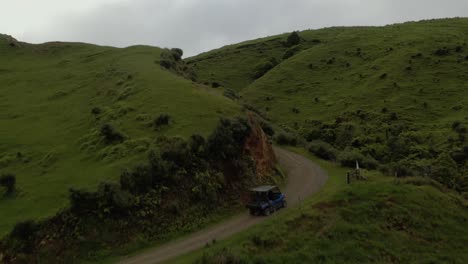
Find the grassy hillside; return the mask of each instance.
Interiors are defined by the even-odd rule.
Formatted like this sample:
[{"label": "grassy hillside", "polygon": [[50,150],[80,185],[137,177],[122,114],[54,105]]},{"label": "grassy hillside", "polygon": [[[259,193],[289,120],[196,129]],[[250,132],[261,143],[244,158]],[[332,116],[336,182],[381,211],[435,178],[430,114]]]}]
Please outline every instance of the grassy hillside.
[{"label": "grassy hillside", "polygon": [[[0,238],[17,222],[22,220],[43,218],[54,214],[67,205],[68,189],[72,187],[81,188],[86,187],[93,188],[102,180],[117,179],[122,169],[140,162],[157,136],[164,135],[187,137],[194,133],[205,135],[212,131],[221,116],[227,117],[240,114],[240,107],[214,92],[175,75],[159,67],[161,48],[138,46],[121,49],[77,43],[50,43],[35,45],[19,42],[1,34],[0,39],[0,173],[14,173],[17,177],[17,191],[14,197],[0,198]],[[125,142],[107,144],[99,132],[103,124],[109,124],[125,137]],[[153,122],[162,112],[171,116],[169,125],[155,129]]]},{"label": "grassy hillside", "polygon": [[346,185],[344,177],[346,171],[329,163],[317,161],[329,171],[330,179],[325,188],[315,197],[307,200],[303,206],[279,213],[264,225],[255,227],[226,241],[213,243],[202,250],[174,260],[173,263],[345,263],[467,263],[468,255],[463,248],[468,241],[468,233],[465,227],[468,217],[467,202],[433,181],[421,178],[411,178],[396,181],[371,172],[364,172],[370,180]]},{"label": "grassy hillside", "polygon": [[449,186],[461,190],[467,190],[468,146],[466,140],[468,120],[468,81],[468,18],[458,18],[415,22],[378,27],[331,28],[299,32],[300,42],[287,45],[288,34],[261,39],[222,48],[190,59],[202,81],[220,83],[226,87],[240,91],[244,103],[254,106],[262,115],[288,132],[297,135],[308,142],[312,151],[328,159],[341,161],[343,165],[354,165],[353,160],[359,160],[369,168],[379,167],[385,172],[392,175],[430,175]]}]

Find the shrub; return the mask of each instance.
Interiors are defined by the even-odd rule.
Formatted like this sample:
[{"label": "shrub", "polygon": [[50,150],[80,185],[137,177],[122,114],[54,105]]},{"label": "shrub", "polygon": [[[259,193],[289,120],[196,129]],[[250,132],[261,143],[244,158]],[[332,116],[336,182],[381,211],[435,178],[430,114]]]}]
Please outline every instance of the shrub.
[{"label": "shrub", "polygon": [[433,165],[432,172],[431,176],[436,180],[448,187],[453,188],[455,183],[455,180],[458,175],[457,165],[455,161],[454,161],[449,153],[441,153]]},{"label": "shrub", "polygon": [[101,183],[98,187],[97,195],[98,207],[101,213],[108,214],[125,213],[129,212],[126,210],[134,205],[134,197],[124,190],[122,190],[118,184],[112,183]]},{"label": "shrub", "polygon": [[222,86],[221,84],[217,82],[214,82],[211,84],[212,88],[218,88]]},{"label": "shrub", "polygon": [[190,137],[189,142],[190,149],[192,153],[197,154],[199,155],[204,153],[205,149],[206,141],[204,137],[200,135],[196,134],[195,134]]},{"label": "shrub", "polygon": [[347,167],[355,167],[356,165],[356,160],[360,165],[362,167],[368,169],[376,169],[378,165],[378,163],[375,159],[368,157],[365,156],[359,152],[354,150],[346,149],[342,151],[341,151],[338,156],[338,160],[342,166]]},{"label": "shrub", "polygon": [[19,222],[14,227],[10,234],[10,238],[16,240],[17,243],[15,243],[18,251],[28,253],[32,252],[34,245],[34,240],[35,234],[38,230],[39,227],[37,223],[31,220]]},{"label": "shrub", "polygon": [[70,207],[72,211],[80,212],[89,211],[93,211],[97,209],[97,195],[95,192],[91,192],[86,190],[82,190],[71,188],[69,191],[69,195]]},{"label": "shrub", "polygon": [[263,132],[269,136],[274,136],[275,132],[273,128],[270,123],[267,122],[262,120],[260,123],[261,126],[263,131],[265,131]]},{"label": "shrub", "polygon": [[260,78],[277,65],[278,63],[275,58],[271,58],[268,60],[264,61],[257,64],[254,69],[254,73],[253,78],[256,79]]},{"label": "shrub", "polygon": [[446,56],[450,54],[450,50],[446,47],[441,48],[437,49],[434,53],[434,55],[439,56]]},{"label": "shrub", "polygon": [[281,145],[287,145],[296,146],[298,143],[298,141],[296,137],[292,135],[285,133],[282,132],[277,135],[275,139],[278,144]]},{"label": "shrub", "polygon": [[120,177],[120,185],[122,189],[131,193],[136,194],[142,194],[147,192],[153,188],[159,181],[155,179],[156,173],[152,173],[152,168],[154,168],[156,172],[158,169],[157,163],[152,160],[154,166],[141,165],[137,166],[130,171],[127,170],[123,171]]},{"label": "shrub", "polygon": [[119,143],[123,141],[124,141],[124,136],[111,125],[109,124],[104,124],[101,128],[100,132],[101,134],[104,138],[107,144],[108,143],[113,143],[117,142]]},{"label": "shrub", "polygon": [[102,111],[99,107],[93,107],[91,111],[91,113],[95,115],[99,115]]},{"label": "shrub", "polygon": [[319,140],[313,140],[308,146],[308,151],[323,159],[335,161],[336,159],[337,154],[337,150],[331,145],[323,141]]},{"label": "shrub", "polygon": [[172,48],[171,51],[173,58],[177,61],[181,60],[183,55],[183,50],[179,48]]},{"label": "shrub", "polygon": [[240,118],[232,119],[221,118],[220,122],[212,134],[209,136],[207,144],[208,152],[212,158],[216,160],[220,158],[223,159],[227,159],[237,157],[239,156],[245,141],[245,140],[251,131],[251,127],[246,119]]},{"label": "shrub", "polygon": [[163,126],[169,125],[170,119],[171,119],[169,115],[164,113],[162,114],[161,114],[156,118],[155,119],[153,123],[155,127],[155,128],[159,128]]},{"label": "shrub", "polygon": [[286,43],[287,46],[289,47],[297,45],[301,42],[301,39],[297,31],[293,31],[288,37]]},{"label": "shrub", "polygon": [[6,195],[10,195],[10,194],[14,193],[16,186],[16,176],[13,174],[4,174],[0,176],[0,186],[3,186],[6,190]]},{"label": "shrub", "polygon": [[282,60],[290,59],[288,58],[292,57],[300,51],[300,48],[297,46],[293,46],[295,47],[292,47],[285,51],[285,52],[282,58],[284,59]]},{"label": "shrub", "polygon": [[235,91],[231,89],[227,88],[224,92],[223,95],[228,98],[232,100],[238,100],[240,98],[236,91]]}]

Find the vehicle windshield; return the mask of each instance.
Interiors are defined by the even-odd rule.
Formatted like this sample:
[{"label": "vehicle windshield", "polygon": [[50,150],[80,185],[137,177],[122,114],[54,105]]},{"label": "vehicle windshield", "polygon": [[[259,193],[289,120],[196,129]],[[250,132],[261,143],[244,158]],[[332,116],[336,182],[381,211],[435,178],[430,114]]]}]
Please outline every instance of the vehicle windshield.
[{"label": "vehicle windshield", "polygon": [[251,198],[253,202],[259,202],[268,201],[268,193],[266,192],[252,192],[252,198]]}]

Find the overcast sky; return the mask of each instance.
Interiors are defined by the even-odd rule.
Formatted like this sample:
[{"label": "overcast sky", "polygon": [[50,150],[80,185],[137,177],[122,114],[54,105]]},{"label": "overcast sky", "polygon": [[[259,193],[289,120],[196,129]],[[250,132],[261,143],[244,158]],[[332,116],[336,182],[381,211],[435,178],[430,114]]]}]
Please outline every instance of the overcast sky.
[{"label": "overcast sky", "polygon": [[123,47],[138,44],[144,44],[163,47],[181,47],[187,55],[192,55],[228,44],[239,42],[245,40],[297,30],[335,26],[364,25],[381,25],[412,20],[461,16],[468,17],[468,0],[0,0],[0,33],[10,34],[19,40],[34,43],[40,43],[48,41],[76,41]]}]

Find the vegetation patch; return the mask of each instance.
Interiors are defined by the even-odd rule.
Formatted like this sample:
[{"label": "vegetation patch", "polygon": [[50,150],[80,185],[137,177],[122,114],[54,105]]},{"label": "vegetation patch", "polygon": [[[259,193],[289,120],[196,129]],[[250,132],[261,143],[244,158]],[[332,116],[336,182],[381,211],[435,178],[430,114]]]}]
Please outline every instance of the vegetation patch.
[{"label": "vegetation patch", "polygon": [[199,135],[193,135],[187,140],[180,138],[159,137],[154,148],[150,150],[146,162],[123,172],[118,183],[112,182],[103,182],[98,185],[97,190],[74,188],[69,189],[69,208],[57,213],[54,217],[38,222],[30,221],[18,223],[14,229],[0,244],[0,251],[4,261],[11,263],[53,261],[59,260],[74,263],[81,260],[93,260],[92,256],[102,249],[111,247],[118,251],[142,238],[150,243],[197,229],[222,210],[232,210],[232,204],[240,205],[240,199],[249,187],[261,183],[274,183],[274,178],[257,178],[254,160],[244,151],[244,144],[252,129],[248,121],[242,118],[232,119],[222,119],[212,134],[206,138]]}]

